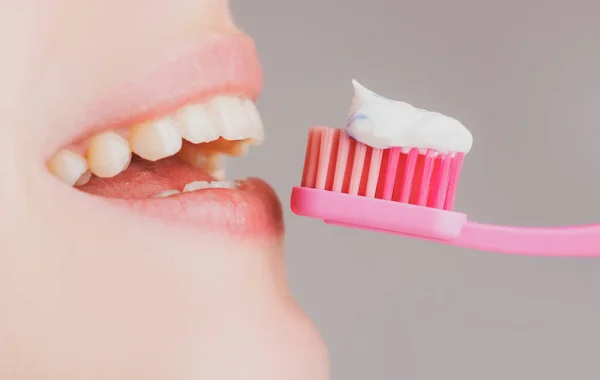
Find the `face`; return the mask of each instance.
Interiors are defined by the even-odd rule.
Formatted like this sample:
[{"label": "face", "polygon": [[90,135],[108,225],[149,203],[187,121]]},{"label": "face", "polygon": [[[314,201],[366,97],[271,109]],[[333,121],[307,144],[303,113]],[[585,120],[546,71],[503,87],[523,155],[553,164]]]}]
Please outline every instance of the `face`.
[{"label": "face", "polygon": [[235,27],[226,0],[51,0],[12,0],[0,5],[1,42],[11,53],[3,55],[0,92],[1,110],[0,168],[3,178],[0,194],[0,378],[25,379],[309,379],[328,379],[327,354],[317,331],[295,303],[287,287],[283,259],[283,227],[281,206],[272,189],[260,179],[228,179],[225,162],[227,156],[242,156],[249,149],[259,149],[265,133],[255,102],[262,88],[262,72],[253,40]]}]

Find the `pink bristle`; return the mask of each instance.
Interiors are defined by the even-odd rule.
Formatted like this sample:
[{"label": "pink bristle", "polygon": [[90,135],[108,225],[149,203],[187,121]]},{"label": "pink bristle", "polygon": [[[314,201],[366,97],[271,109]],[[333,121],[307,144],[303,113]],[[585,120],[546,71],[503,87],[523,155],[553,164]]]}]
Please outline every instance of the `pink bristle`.
[{"label": "pink bristle", "polygon": [[355,149],[357,144],[356,140],[353,139],[344,134],[348,142],[348,152],[347,161],[341,165],[344,167],[342,191],[344,193],[348,193],[349,191],[353,173],[352,168],[354,161]]},{"label": "pink bristle", "polygon": [[406,165],[402,182],[402,190],[400,194],[400,202],[407,203],[409,202],[410,197],[412,190],[412,184],[414,179],[417,160],[419,153],[418,149],[411,149],[407,157],[406,161]]},{"label": "pink bristle", "polygon": [[392,194],[391,201],[399,201],[403,190],[402,185],[405,173],[406,165],[406,155],[400,149],[400,153],[398,157],[397,164],[397,168],[395,172],[393,181],[394,183],[394,188]]},{"label": "pink bristle", "polygon": [[389,157],[391,153],[391,149],[383,149],[382,152],[381,164],[380,167],[378,177],[375,194],[375,198],[379,199],[383,199],[383,194],[385,186],[386,180],[385,173],[387,173],[388,167],[390,162]]},{"label": "pink bristle", "polygon": [[302,182],[303,186],[324,190],[345,193],[352,195],[378,198],[390,201],[406,203],[448,210],[453,210],[460,171],[464,158],[464,154],[440,154],[428,149],[423,154],[417,149],[412,149],[407,153],[403,153],[401,148],[395,148],[382,150],[369,147],[351,138],[344,132],[334,128],[315,127],[310,130]]},{"label": "pink bristle", "polygon": [[371,162],[373,158],[373,154],[374,150],[371,146],[366,146],[365,161],[362,170],[358,196],[359,195],[366,196],[367,188],[369,184],[369,178],[371,171]]},{"label": "pink bristle", "polygon": [[301,182],[301,186],[305,187],[309,187],[308,182],[309,168],[312,157],[312,141],[314,134],[314,127],[309,130],[305,155],[303,170]]},{"label": "pink bristle", "polygon": [[352,195],[358,195],[362,179],[363,169],[365,165],[367,149],[367,146],[363,144],[357,144],[355,148],[353,163],[351,171],[351,176],[349,188],[348,193]]},{"label": "pink bristle", "polygon": [[451,210],[454,208],[454,204],[458,185],[458,180],[460,176],[460,173],[464,159],[464,153],[457,153],[452,159],[452,163],[450,171],[450,178],[448,186],[447,195],[444,207],[445,210]]},{"label": "pink bristle", "polygon": [[441,207],[440,200],[440,193],[443,186],[444,181],[443,177],[444,161],[444,156],[441,154],[436,157],[431,177],[431,181],[430,183],[427,204],[428,207],[439,208]]},{"label": "pink bristle", "polygon": [[338,148],[338,152],[336,166],[334,174],[333,191],[341,192],[343,188],[346,169],[349,154],[350,146],[350,138],[344,133],[340,133],[339,137]]},{"label": "pink bristle", "polygon": [[333,136],[332,143],[332,154],[329,165],[328,170],[328,176],[326,190],[332,190],[334,185],[335,177],[335,173],[336,167],[338,160],[339,149],[340,135],[342,134],[340,130],[336,129]]},{"label": "pink bristle", "polygon": [[435,158],[435,162],[432,173],[432,177],[429,189],[428,199],[426,205],[429,207],[444,209],[445,201],[448,194],[450,180],[452,160],[452,154],[441,154]]},{"label": "pink bristle", "polygon": [[305,161],[304,173],[303,177],[302,186],[310,188],[315,188],[319,157],[320,138],[323,128],[312,128],[309,132],[309,136]]},{"label": "pink bristle", "polygon": [[330,169],[335,165],[335,161],[331,159],[336,157],[337,151],[334,147],[334,140],[336,136],[336,130],[326,129],[322,131],[319,149],[319,154],[317,171],[315,188],[324,190],[327,189],[331,189],[331,181],[328,181],[328,177],[332,177],[331,175],[327,176],[331,171]]},{"label": "pink bristle", "polygon": [[426,206],[429,194],[429,189],[434,166],[435,164],[435,152],[428,149],[424,155],[420,155],[418,164],[415,170],[420,174],[417,178],[418,184],[414,185],[417,190],[415,192],[417,198],[414,204]]},{"label": "pink bristle", "polygon": [[392,199],[398,168],[401,150],[400,148],[392,148],[388,157],[388,161],[385,173],[384,174],[384,179],[383,199],[388,200],[392,200]]},{"label": "pink bristle", "polygon": [[435,208],[443,208],[446,198],[448,191],[448,186],[450,179],[450,170],[452,162],[452,156],[449,154],[441,155],[442,165],[441,174],[441,179],[437,189],[437,200]]},{"label": "pink bristle", "polygon": [[376,196],[376,192],[379,176],[383,154],[383,151],[380,149],[376,149],[372,148],[371,159],[369,167],[365,196],[374,198]]}]

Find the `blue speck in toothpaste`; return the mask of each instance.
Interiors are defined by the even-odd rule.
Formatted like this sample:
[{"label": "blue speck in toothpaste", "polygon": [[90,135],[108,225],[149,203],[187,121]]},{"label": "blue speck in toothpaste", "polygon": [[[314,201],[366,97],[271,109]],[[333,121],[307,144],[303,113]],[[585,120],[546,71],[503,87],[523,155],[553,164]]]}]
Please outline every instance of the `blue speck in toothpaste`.
[{"label": "blue speck in toothpaste", "polygon": [[350,138],[351,138],[356,141],[358,141],[352,132],[354,128],[348,128],[355,122],[361,120],[366,120],[370,118],[366,115],[362,113],[355,113],[349,117],[347,124],[346,133]]},{"label": "blue speck in toothpaste", "polygon": [[360,113],[354,113],[349,119],[347,123],[347,125],[349,125],[359,120],[365,120],[369,118],[364,114]]}]

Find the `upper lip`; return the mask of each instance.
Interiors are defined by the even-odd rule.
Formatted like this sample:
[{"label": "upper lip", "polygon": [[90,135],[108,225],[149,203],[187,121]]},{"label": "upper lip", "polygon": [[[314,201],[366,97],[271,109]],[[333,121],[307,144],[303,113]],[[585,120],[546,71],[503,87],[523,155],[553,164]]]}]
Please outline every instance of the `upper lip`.
[{"label": "upper lip", "polygon": [[125,128],[140,122],[160,117],[186,104],[193,102],[200,102],[219,93],[240,94],[256,101],[262,89],[263,81],[262,67],[253,40],[245,34],[235,34],[219,34],[204,42],[194,51],[181,54],[175,58],[162,63],[152,65],[99,101],[91,105],[85,113],[85,120],[77,121],[77,126],[71,135],[62,137],[53,144],[46,145],[45,157],[49,158],[58,149],[68,144],[85,139],[103,130]]}]

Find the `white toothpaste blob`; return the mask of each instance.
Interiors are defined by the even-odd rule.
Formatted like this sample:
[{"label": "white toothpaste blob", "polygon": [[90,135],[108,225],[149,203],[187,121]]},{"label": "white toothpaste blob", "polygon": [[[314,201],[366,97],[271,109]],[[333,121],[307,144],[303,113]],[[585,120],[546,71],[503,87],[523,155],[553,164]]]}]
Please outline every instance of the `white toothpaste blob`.
[{"label": "white toothpaste blob", "polygon": [[439,113],[417,108],[407,103],[385,98],[375,93],[353,80],[354,96],[349,118],[345,129],[348,135],[362,143],[378,149],[384,149],[397,147],[404,148],[430,149],[444,153],[468,153],[472,147],[473,139],[470,131],[457,120]]}]

